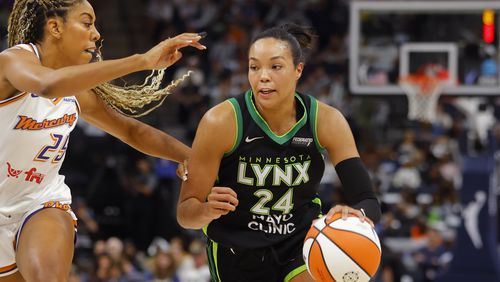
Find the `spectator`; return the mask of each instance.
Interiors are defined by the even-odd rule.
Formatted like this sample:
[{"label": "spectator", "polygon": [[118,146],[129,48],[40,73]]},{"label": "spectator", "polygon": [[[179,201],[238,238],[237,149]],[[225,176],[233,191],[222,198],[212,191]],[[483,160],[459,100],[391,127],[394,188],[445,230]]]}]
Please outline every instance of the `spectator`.
[{"label": "spectator", "polygon": [[157,175],[154,173],[152,165],[149,159],[141,158],[136,161],[135,166],[135,170],[129,180],[129,184],[127,188],[129,198],[126,207],[128,215],[128,221],[130,234],[140,250],[145,250],[149,244],[153,237],[153,226],[154,222],[150,221],[154,214],[154,192],[157,187],[158,179]]},{"label": "spectator", "polygon": [[418,264],[419,270],[420,281],[425,282],[433,281],[446,269],[451,255],[447,249],[442,236],[442,231],[438,225],[429,227],[427,234],[428,241],[427,246],[417,251],[413,255],[413,257]]}]

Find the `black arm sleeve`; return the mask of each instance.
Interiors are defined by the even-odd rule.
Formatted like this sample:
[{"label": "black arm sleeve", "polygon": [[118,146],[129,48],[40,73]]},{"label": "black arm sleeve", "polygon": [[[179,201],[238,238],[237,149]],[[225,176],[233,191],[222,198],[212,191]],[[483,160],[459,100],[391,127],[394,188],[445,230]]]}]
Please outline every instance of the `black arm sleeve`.
[{"label": "black arm sleeve", "polygon": [[377,199],[372,198],[368,198],[363,200],[352,206],[353,208],[358,209],[363,209],[367,217],[371,219],[375,224],[379,222],[380,220],[381,214],[381,210],[380,205]]},{"label": "black arm sleeve", "polygon": [[381,212],[380,205],[373,190],[371,181],[367,170],[359,157],[343,160],[335,166],[336,171],[343,186],[346,199],[348,205],[354,208],[359,209],[363,208],[367,216],[375,223],[379,221],[381,216]]}]

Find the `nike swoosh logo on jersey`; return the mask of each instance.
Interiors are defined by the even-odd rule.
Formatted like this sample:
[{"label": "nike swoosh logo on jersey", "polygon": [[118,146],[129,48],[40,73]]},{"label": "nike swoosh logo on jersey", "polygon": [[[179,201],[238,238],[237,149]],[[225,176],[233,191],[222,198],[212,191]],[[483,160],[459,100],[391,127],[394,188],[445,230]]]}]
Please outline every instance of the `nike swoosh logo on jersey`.
[{"label": "nike swoosh logo on jersey", "polygon": [[261,139],[265,137],[262,136],[251,138],[250,139],[248,135],[245,140],[246,143],[249,143],[255,140]]}]

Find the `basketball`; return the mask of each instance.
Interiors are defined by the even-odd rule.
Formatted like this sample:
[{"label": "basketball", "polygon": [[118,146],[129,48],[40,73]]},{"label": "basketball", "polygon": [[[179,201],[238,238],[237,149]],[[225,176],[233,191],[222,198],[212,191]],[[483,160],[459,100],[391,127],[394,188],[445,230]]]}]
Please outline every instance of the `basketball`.
[{"label": "basketball", "polygon": [[359,218],[355,216],[350,216],[344,221],[340,213],[336,213],[327,221],[325,216],[315,222],[306,235],[303,248],[303,255],[309,272],[316,281],[327,281],[362,282],[369,281],[376,273],[381,260],[381,248],[379,239],[374,229],[366,222],[361,222]]}]

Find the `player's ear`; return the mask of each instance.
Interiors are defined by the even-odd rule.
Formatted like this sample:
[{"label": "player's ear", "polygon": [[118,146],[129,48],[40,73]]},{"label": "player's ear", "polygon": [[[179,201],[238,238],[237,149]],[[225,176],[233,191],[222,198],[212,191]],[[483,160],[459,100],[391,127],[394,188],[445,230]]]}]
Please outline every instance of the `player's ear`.
[{"label": "player's ear", "polygon": [[304,63],[299,63],[297,66],[295,72],[296,70],[296,80],[297,80],[301,77],[303,69],[304,69]]},{"label": "player's ear", "polygon": [[63,22],[61,18],[57,17],[52,17],[47,19],[46,29],[47,33],[54,37],[54,38],[59,39],[61,38],[61,34]]}]

